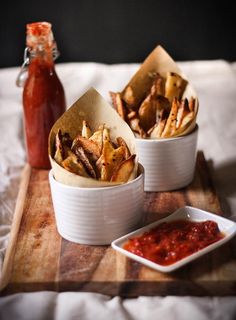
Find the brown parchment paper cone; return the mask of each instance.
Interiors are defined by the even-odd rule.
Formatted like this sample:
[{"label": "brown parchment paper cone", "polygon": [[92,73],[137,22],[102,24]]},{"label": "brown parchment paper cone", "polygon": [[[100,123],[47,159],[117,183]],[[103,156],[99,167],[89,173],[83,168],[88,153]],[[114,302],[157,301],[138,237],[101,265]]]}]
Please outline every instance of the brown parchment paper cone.
[{"label": "brown parchment paper cone", "polygon": [[[188,81],[188,80],[176,63],[171,57],[163,48],[162,46],[158,45],[148,56],[144,61],[138,71],[136,72],[127,85],[132,87],[134,94],[136,98],[134,103],[134,107],[138,107],[145,96],[146,93],[150,87],[153,80],[149,74],[158,73],[164,78],[166,78],[167,72],[173,72],[178,74],[182,76],[187,82],[185,90],[182,97],[190,99],[192,97],[196,99],[195,106],[195,115],[194,119],[190,125],[180,134],[175,136],[185,135],[191,132],[195,128],[196,122],[196,116],[198,111],[199,103],[196,92],[195,91]],[[120,93],[123,95],[125,89]]]},{"label": "brown parchment paper cone", "polygon": [[94,88],[91,88],[82,96],[58,119],[52,128],[49,135],[49,156],[55,179],[60,182],[69,186],[86,187],[98,187],[113,186],[120,183],[101,181],[76,175],[66,170],[58,164],[53,158],[55,150],[54,143],[55,143],[55,139],[58,129],[60,129],[64,132],[68,132],[73,139],[82,131],[82,121],[86,119],[92,131],[96,131],[101,124],[104,124],[110,131],[110,136],[112,141],[116,141],[116,138],[120,136],[125,140],[130,150],[131,154],[136,154],[136,164],[129,180],[131,180],[135,178],[137,174],[137,157],[134,134],[130,128],[119,116],[116,112]]}]

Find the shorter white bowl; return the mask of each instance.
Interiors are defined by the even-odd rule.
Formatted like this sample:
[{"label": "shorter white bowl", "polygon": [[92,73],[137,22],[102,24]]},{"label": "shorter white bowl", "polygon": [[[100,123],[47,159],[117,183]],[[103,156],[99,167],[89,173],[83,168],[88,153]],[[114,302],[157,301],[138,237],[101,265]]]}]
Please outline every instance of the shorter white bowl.
[{"label": "shorter white bowl", "polygon": [[[112,242],[112,247],[116,250],[132,259],[133,259],[149,267],[162,272],[171,272],[181,267],[205,254],[219,247],[227,242],[236,235],[236,223],[228,219],[200,209],[188,206],[184,207],[179,209],[169,216],[139,229],[128,234]],[[169,222],[182,219],[186,220],[198,222],[206,221],[207,220],[211,220],[217,223],[219,228],[220,232],[224,233],[225,237],[218,241],[213,243],[206,247],[168,266],[164,266],[132,253],[123,248],[124,244],[130,239],[142,235],[156,227],[160,224],[164,222]]]},{"label": "shorter white bowl", "polygon": [[115,239],[135,229],[142,223],[144,198],[144,168],[139,164],[139,174],[137,178],[127,183],[118,186],[97,188],[84,188],[68,186],[61,183],[55,180],[52,169],[49,173],[49,179],[53,204],[58,232],[63,238],[76,243],[94,245],[102,245],[109,244]]},{"label": "shorter white bowl", "polygon": [[154,140],[155,139],[136,139],[136,145],[140,163],[144,166],[145,172],[145,179],[144,190],[154,192],[175,190],[186,186],[193,180],[196,161],[197,142],[198,132],[198,127],[196,124],[196,128],[188,135],[174,138],[166,138]]}]

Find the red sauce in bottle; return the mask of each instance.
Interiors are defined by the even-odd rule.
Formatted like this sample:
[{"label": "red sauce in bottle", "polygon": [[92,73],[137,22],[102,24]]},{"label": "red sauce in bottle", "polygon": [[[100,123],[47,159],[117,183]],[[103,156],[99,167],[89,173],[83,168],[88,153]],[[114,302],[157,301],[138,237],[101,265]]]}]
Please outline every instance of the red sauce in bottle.
[{"label": "red sauce in bottle", "polygon": [[23,96],[24,118],[26,138],[28,161],[32,167],[39,168],[50,168],[50,164],[48,154],[48,138],[50,130],[54,123],[62,114],[66,109],[64,90],[55,70],[53,55],[53,48],[55,48],[55,44],[51,30],[51,24],[44,22],[27,24],[27,46],[30,51],[30,61],[28,71],[28,77],[25,84],[23,92]]},{"label": "red sauce in bottle", "polygon": [[224,236],[219,230],[217,223],[213,221],[196,222],[184,220],[179,220],[171,222],[165,222],[140,236],[131,239],[122,247],[125,249],[139,256],[140,256],[164,266],[170,265],[198,251],[223,238]]}]

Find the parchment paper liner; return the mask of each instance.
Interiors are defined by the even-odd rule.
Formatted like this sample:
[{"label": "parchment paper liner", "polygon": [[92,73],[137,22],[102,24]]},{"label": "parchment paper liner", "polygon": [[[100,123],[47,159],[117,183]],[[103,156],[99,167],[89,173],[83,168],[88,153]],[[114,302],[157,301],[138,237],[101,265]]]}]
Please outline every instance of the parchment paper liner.
[{"label": "parchment paper liner", "polygon": [[73,139],[74,139],[77,134],[81,132],[83,119],[87,121],[92,131],[96,131],[101,124],[105,124],[106,127],[110,129],[110,136],[112,141],[116,141],[116,138],[120,136],[125,140],[130,150],[131,154],[136,154],[135,167],[129,180],[133,180],[136,176],[137,172],[137,154],[135,146],[135,139],[132,131],[128,125],[123,121],[117,113],[94,88],[91,88],[82,96],[58,119],[52,128],[49,135],[49,156],[53,172],[54,178],[61,183],[71,186],[92,188],[93,187],[98,187],[113,186],[121,183],[101,181],[76,175],[66,170],[58,164],[53,158],[55,150],[54,147],[56,132],[60,129],[64,132],[68,132]]},{"label": "parchment paper liner", "polygon": [[[183,94],[183,98],[189,99],[192,97],[196,99],[195,106],[195,117],[190,126],[185,129],[181,134],[174,136],[180,136],[185,135],[191,132],[195,128],[197,112],[198,112],[199,103],[196,92],[190,84],[185,76],[176,63],[164,49],[159,45],[150,53],[141,66],[131,79],[127,85],[132,87],[134,94],[136,98],[136,105],[138,106],[142,100],[145,94],[151,86],[152,79],[148,74],[159,73],[162,77],[166,78],[167,72],[174,72],[182,76],[188,82],[186,86],[185,90]],[[120,93],[123,94],[125,89]]]}]

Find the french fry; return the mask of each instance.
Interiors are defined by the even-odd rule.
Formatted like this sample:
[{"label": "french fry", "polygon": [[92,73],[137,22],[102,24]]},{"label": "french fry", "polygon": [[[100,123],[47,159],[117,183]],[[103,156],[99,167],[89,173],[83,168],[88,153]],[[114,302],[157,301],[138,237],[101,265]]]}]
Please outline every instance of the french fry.
[{"label": "french fry", "polygon": [[188,101],[189,100],[186,99],[182,100],[180,104],[177,112],[176,121],[176,129],[178,129],[180,127],[184,117],[190,112]]},{"label": "french fry", "polygon": [[140,120],[137,115],[136,113],[136,116],[132,118],[128,121],[128,123],[132,130],[141,137],[143,138],[147,136],[146,135],[145,131],[141,128],[140,124]]},{"label": "french fry", "polygon": [[168,118],[166,122],[165,127],[161,135],[161,137],[165,138],[170,137],[175,134],[176,128],[176,122],[177,114],[179,106],[179,101],[176,99],[178,98],[174,98],[170,112]]},{"label": "french fry", "polygon": [[56,135],[55,140],[55,145],[56,149],[54,158],[58,164],[61,164],[63,160],[63,150],[61,134],[61,130],[59,129]]},{"label": "french fry", "polygon": [[195,116],[194,112],[191,112],[187,114],[183,119],[180,127],[176,130],[174,135],[176,135],[174,136],[180,135],[185,131],[186,131],[187,128],[190,127],[195,118]]},{"label": "french fry", "polygon": [[105,140],[103,145],[103,149],[101,157],[99,160],[98,164],[101,168],[101,175],[100,179],[103,181],[110,181],[112,175],[115,168],[124,160],[125,156],[125,149],[122,145],[116,149],[114,149],[112,145],[109,141]]},{"label": "french fry", "polygon": [[92,134],[91,130],[88,125],[86,121],[84,119],[82,125],[82,134],[81,132],[82,137],[89,139],[90,138]]},{"label": "french fry", "polygon": [[137,117],[137,115],[136,111],[132,111],[127,114],[127,119],[130,120]]},{"label": "french fry", "polygon": [[83,148],[78,146],[73,149],[75,150],[73,150],[76,155],[78,160],[83,164],[85,168],[88,173],[92,178],[96,179],[96,173],[93,166],[87,156]]},{"label": "french fry", "polygon": [[145,131],[148,131],[156,122],[156,106],[155,99],[150,93],[142,103],[140,107],[138,112],[140,120],[140,124]]},{"label": "french fry", "polygon": [[67,170],[78,175],[86,177],[90,177],[89,176],[83,165],[78,159],[76,155],[71,151],[69,151],[69,154],[67,158],[62,162],[62,166]]},{"label": "french fry", "polygon": [[118,91],[117,93],[114,92],[110,92],[110,97],[111,95],[112,102],[116,110],[123,120],[125,120],[126,117],[127,111],[121,97],[121,95]]},{"label": "french fry", "polygon": [[135,155],[131,155],[129,158],[120,163],[120,164],[117,168],[112,175],[111,180],[113,182],[127,182],[134,168],[135,162],[134,163],[135,157]]},{"label": "french fry", "polygon": [[96,131],[90,136],[89,140],[95,143],[98,147],[99,157],[102,151],[103,145],[103,138],[104,126],[100,126],[97,131]]},{"label": "french fry", "polygon": [[156,74],[154,78],[153,83],[150,90],[151,95],[156,97],[159,96],[164,96],[165,90],[164,83],[164,79],[158,74]]},{"label": "french fry", "polygon": [[69,151],[72,144],[72,140],[67,132],[63,134],[60,129],[59,129],[56,135],[55,142],[55,147],[56,149],[54,158],[58,164],[61,164],[64,159],[68,156],[68,149]]},{"label": "french fry", "polygon": [[84,151],[90,155],[95,162],[100,156],[100,146],[95,141],[88,139],[85,138],[80,135],[78,135],[74,140],[72,145],[72,149],[76,148],[75,147],[79,146],[83,147]]},{"label": "french fry", "polygon": [[150,138],[157,139],[155,138],[160,138],[165,127],[169,113],[166,109],[162,109],[159,116],[159,122],[155,124],[153,128],[151,128],[148,132],[148,136],[149,134]]},{"label": "french fry", "polygon": [[173,72],[168,72],[167,75],[165,86],[165,97],[169,99],[170,102],[172,102],[174,98],[178,98],[177,99],[181,98],[182,95],[187,83],[188,82],[179,75]]},{"label": "french fry", "polygon": [[196,105],[196,101],[192,96],[189,101],[189,107],[190,111],[192,111],[196,113],[195,107]]},{"label": "french fry", "polygon": [[136,101],[133,90],[131,86],[127,86],[124,91],[122,97],[122,99],[126,102],[128,106],[132,108],[132,106],[134,106],[136,102]]},{"label": "french fry", "polygon": [[128,147],[126,143],[122,137],[119,137],[116,139],[119,146],[123,146],[125,151],[124,153],[125,157],[125,159],[128,159],[130,156],[131,155]]}]

